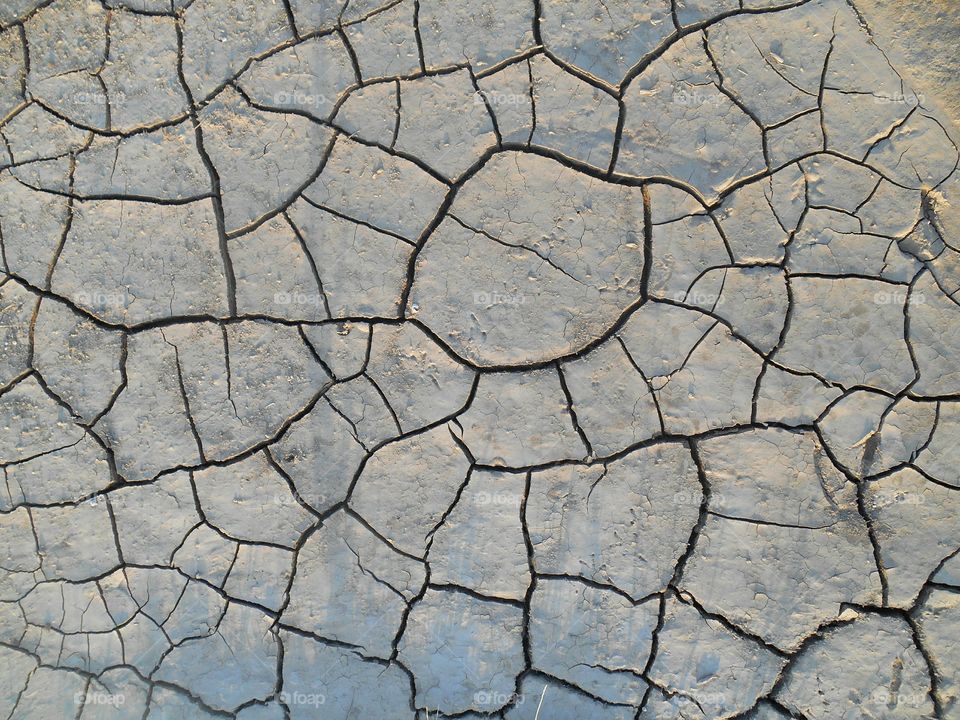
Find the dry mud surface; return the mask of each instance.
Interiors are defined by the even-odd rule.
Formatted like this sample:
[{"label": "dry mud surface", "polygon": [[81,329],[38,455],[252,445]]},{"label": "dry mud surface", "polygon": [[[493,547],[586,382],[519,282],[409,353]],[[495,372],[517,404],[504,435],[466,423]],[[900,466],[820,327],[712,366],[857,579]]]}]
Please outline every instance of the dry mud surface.
[{"label": "dry mud surface", "polygon": [[429,718],[528,720],[827,720],[960,718],[960,182],[956,139],[842,0],[397,0],[55,0],[7,0],[0,5],[0,467],[0,718],[425,720]]}]

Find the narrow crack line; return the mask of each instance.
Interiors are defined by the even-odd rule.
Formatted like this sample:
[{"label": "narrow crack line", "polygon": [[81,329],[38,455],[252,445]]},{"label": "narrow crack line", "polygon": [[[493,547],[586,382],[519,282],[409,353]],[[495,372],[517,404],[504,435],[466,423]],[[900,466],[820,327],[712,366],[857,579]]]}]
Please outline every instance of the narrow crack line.
[{"label": "narrow crack line", "polygon": [[[529,527],[528,513],[532,482],[532,473],[527,471],[524,475],[524,489],[519,510],[520,523],[530,580],[523,599],[521,640],[524,659],[525,671],[529,671],[532,667],[532,653],[530,627],[532,598],[537,585],[537,578],[534,548]],[[518,674],[515,687],[515,695],[519,697],[522,689],[521,684],[521,674]]]},{"label": "narrow crack line", "polygon": [[395,122],[389,148],[395,150],[396,143],[400,132],[402,113],[402,100],[401,85],[398,79],[395,83]]},{"label": "narrow crack line", "polygon": [[607,172],[608,176],[613,175],[619,157],[626,119],[627,107],[622,98],[617,98],[618,108],[618,117],[614,135],[613,146],[610,161]]},{"label": "narrow crack line", "polygon": [[650,299],[649,283],[653,265],[653,232],[651,198],[648,184],[643,184],[641,190],[643,209],[643,266],[641,275],[639,295],[645,301]]},{"label": "narrow crack line", "polygon": [[589,511],[589,506],[590,500],[595,489],[606,476],[608,471],[608,467],[605,463],[601,465],[602,471],[595,481],[593,481],[588,491],[585,505]]},{"label": "narrow crack line", "polygon": [[533,0],[532,32],[535,42],[539,46],[544,46],[541,26],[543,22],[543,0]]},{"label": "narrow crack line", "polygon": [[475,397],[479,383],[479,374],[474,377],[469,395],[463,405],[443,418],[419,428],[405,432],[381,442],[373,448],[372,452],[364,457],[357,468],[352,479],[344,502],[348,505],[357,483],[367,463],[374,454],[384,447],[405,439],[418,436],[445,425],[463,413],[472,403]]},{"label": "narrow crack line", "polygon": [[938,720],[946,717],[946,709],[942,701],[940,690],[942,672],[932,654],[925,645],[922,629],[916,619],[909,612],[905,618],[910,628],[913,642],[924,661],[927,671],[929,686],[928,695],[934,707],[934,715]]},{"label": "narrow crack line", "polygon": [[189,114],[194,130],[196,149],[209,175],[213,194],[212,203],[216,220],[219,247],[225,282],[229,313],[232,317],[237,315],[237,299],[236,278],[232,260],[229,253],[220,177],[212,160],[204,145],[201,122],[193,94],[184,74],[183,67],[184,42],[183,35],[183,21],[181,17],[175,24],[177,40],[177,72],[178,80],[189,104]]},{"label": "narrow crack line", "polygon": [[[593,702],[607,708],[617,709],[622,711],[633,710],[634,706],[630,704],[613,702],[605,699],[567,680],[561,678],[539,669],[533,668],[520,674],[524,677],[531,676],[536,676],[540,678],[546,678],[549,683],[559,686],[568,691],[578,696],[587,698]],[[547,716],[546,720],[550,720],[550,716]]]},{"label": "narrow crack line", "polygon": [[[723,289],[725,286],[729,271],[736,269],[761,268],[780,268],[776,263],[762,262],[764,263],[734,263],[730,265],[723,265],[706,267],[699,273],[694,278],[689,284],[684,292],[684,296],[682,301],[677,301],[686,305],[689,297],[698,283],[708,275],[719,270],[723,271],[720,287],[716,294],[716,298],[706,312],[715,315],[717,306],[722,300]],[[700,310],[700,306],[689,303],[689,307]]]},{"label": "narrow crack line", "polygon": [[660,597],[664,591],[659,590],[637,597],[611,583],[603,582],[580,575],[575,575],[557,572],[537,572],[535,577],[539,580],[548,580],[569,582],[615,594],[635,607],[645,604]]},{"label": "narrow crack line", "polygon": [[457,593],[463,595],[485,602],[501,604],[519,608],[523,607],[523,601],[516,599],[482,593],[478,591],[468,587],[452,583],[442,583],[430,582],[426,584],[428,589],[440,592]]},{"label": "narrow crack line", "polygon": [[304,510],[315,517],[319,521],[323,519],[319,512],[303,499],[292,477],[286,471],[276,460],[269,446],[263,448],[263,455],[267,463],[284,481],[288,487],[295,502]]},{"label": "narrow crack line", "polygon": [[727,87],[725,77],[709,45],[709,30],[705,27],[701,34],[702,46],[706,56],[718,78],[719,82],[715,87],[745,114],[757,127],[761,132],[765,162],[769,167],[770,163],[767,150],[765,128],[761,120],[751,108],[734,92]]},{"label": "narrow crack line", "polygon": [[[7,272],[7,280],[13,280],[36,295],[54,300],[67,306],[71,311],[100,329],[112,331],[120,331],[131,336],[152,330],[192,323],[232,324],[253,321],[261,321],[290,327],[307,326],[319,326],[348,323],[366,324],[373,323],[396,325],[405,321],[416,325],[432,338],[449,357],[461,365],[476,370],[482,369],[455,354],[443,340],[415,318],[404,319],[393,316],[359,315],[342,315],[324,320],[316,321],[289,318],[258,313],[245,313],[232,317],[223,317],[210,314],[183,314],[166,316],[137,323],[127,324],[107,321],[75,303],[69,298],[47,290],[30,282],[22,276],[13,272]],[[0,387],[0,395],[4,394],[5,390]],[[542,367],[551,363],[542,363]]]},{"label": "narrow crack line", "polygon": [[468,66],[467,70],[474,90],[475,96],[479,96],[484,106],[491,123],[494,134],[496,138],[498,148],[502,146],[503,140],[496,115],[486,94],[480,87],[478,79],[473,70],[472,66]]},{"label": "narrow crack line", "polygon": [[[658,596],[658,611],[656,623],[651,633],[650,650],[641,674],[645,678],[649,678],[650,674],[659,652],[660,636],[665,623],[666,609],[666,594],[662,591]],[[635,718],[639,719],[643,714],[648,704],[653,688],[653,683],[648,683],[636,713]]]},{"label": "narrow crack line", "polygon": [[433,540],[437,531],[444,525],[447,519],[457,506],[470,482],[474,469],[472,465],[468,470],[463,480],[459,485],[450,504],[438,520],[429,531],[425,535],[426,556],[429,557],[429,553],[432,547]]},{"label": "narrow crack line", "polygon": [[955,586],[945,585],[935,582],[934,578],[941,572],[945,566],[960,554],[960,545],[958,548],[944,557],[928,575],[925,582],[912,606],[909,608],[908,612],[913,618],[921,611],[928,598],[933,587],[945,588],[949,588],[951,592],[960,592],[960,586]]},{"label": "narrow crack line", "polygon": [[385,235],[400,241],[415,248],[415,243],[396,232],[378,227],[366,221],[360,220],[312,199],[305,195],[301,195],[301,199],[311,206],[357,225],[363,226],[380,234]]},{"label": "narrow crack line", "polygon": [[86,125],[79,121],[64,114],[40,98],[31,96],[30,102],[25,105],[34,104],[59,120],[74,128],[90,133],[95,136],[99,137],[124,139],[143,134],[151,133],[178,125],[183,122],[190,119],[190,113],[186,112],[152,123],[126,129],[122,131],[105,129],[90,125]]},{"label": "narrow crack line", "polygon": [[454,185],[447,192],[440,206],[432,219],[424,229],[416,241],[416,245],[408,260],[407,270],[401,293],[400,306],[402,310],[401,317],[405,319],[410,319],[410,297],[416,278],[416,269],[419,256],[429,239],[444,220],[459,190],[459,186]]},{"label": "narrow crack line", "polygon": [[197,447],[201,462],[205,464],[206,460],[202,440],[197,429],[191,410],[188,396],[184,382],[178,347],[167,339],[165,333],[161,330],[161,334],[163,341],[173,349],[175,357],[177,380],[186,416]]},{"label": "narrow crack line", "polygon": [[879,145],[888,140],[901,128],[906,124],[917,110],[919,106],[913,106],[904,117],[892,123],[889,129],[878,137],[870,146],[862,158],[862,161],[865,162],[869,156]]},{"label": "narrow crack line", "polygon": [[37,662],[37,666],[29,671],[23,681],[23,686],[20,690],[13,693],[14,695],[10,711],[7,715],[7,720],[12,718],[21,704],[24,694],[29,686],[34,675],[41,666],[40,658],[32,653],[29,653],[18,645],[9,645],[3,641],[0,645],[11,651],[17,651],[28,655]]},{"label": "narrow crack line", "polygon": [[[614,337],[634,369],[640,376],[647,388],[654,405],[656,411],[661,434],[666,434],[666,427],[662,410],[659,399],[650,380],[639,366],[630,352],[622,338],[618,335],[614,335]],[[756,422],[754,417],[751,422]]]},{"label": "narrow crack line", "polygon": [[[815,94],[801,87],[787,77],[770,59],[761,49],[751,34],[750,34],[749,39],[766,65],[785,82],[799,92],[812,98],[817,96]],[[812,108],[803,112],[804,115],[817,110],[817,108]]]},{"label": "narrow crack line", "polygon": [[[52,280],[57,264],[65,246],[72,227],[75,213],[74,198],[68,197],[66,208],[66,218],[57,244],[54,251],[44,279],[44,289],[50,291],[52,287]],[[71,153],[69,157],[68,190],[72,194],[75,184],[76,160],[75,154]]]},{"label": "narrow crack line", "polygon": [[77,440],[45,450],[40,451],[21,456],[14,460],[4,462],[0,462],[0,466],[4,469],[14,468],[20,465],[26,464],[40,458],[60,453],[65,450],[74,448],[84,440],[84,435],[81,435]]},{"label": "narrow crack line", "polygon": [[[233,88],[244,101],[253,108],[262,112],[283,115],[295,114],[305,117],[317,125],[327,127],[333,130],[331,137],[323,151],[315,169],[295,188],[288,195],[280,204],[244,225],[226,233],[226,238],[230,239],[253,232],[267,222],[286,210],[298,200],[316,182],[323,172],[341,135],[348,135],[342,129],[331,123],[319,120],[308,113],[292,108],[281,110],[258,104],[247,95],[239,85],[234,85]],[[363,143],[360,139],[354,136],[349,136],[352,140]],[[394,152],[382,146],[375,146],[387,152]]]},{"label": "narrow crack line", "polygon": [[[23,68],[20,74],[20,96],[26,99],[28,92],[28,79],[31,67],[31,62],[28,39],[26,33],[25,22],[22,22],[17,25],[17,30],[23,53]],[[47,2],[37,4],[43,7],[53,0],[48,0]],[[3,28],[4,31],[8,28]]]},{"label": "narrow crack line", "polygon": [[874,482],[894,474],[906,468],[909,468],[923,477],[926,481],[943,488],[954,492],[960,491],[960,487],[949,483],[933,476],[923,469],[915,464],[911,461],[905,461],[884,472],[875,474],[865,479],[871,482]]},{"label": "narrow crack line", "polygon": [[[682,31],[682,25],[679,19],[677,5],[677,0],[670,0],[670,8],[671,20],[673,24],[675,31],[678,33]],[[741,5],[742,8],[742,2]]]},{"label": "narrow crack line", "polygon": [[680,588],[686,566],[693,554],[706,524],[712,491],[696,442],[692,440],[686,440],[685,444],[690,454],[692,462],[696,468],[698,482],[700,483],[702,496],[697,521],[692,529],[683,552],[677,561],[667,587]]},{"label": "narrow crack line", "polygon": [[[135,193],[97,193],[85,194],[42,187],[34,185],[16,176],[10,176],[13,180],[24,187],[36,192],[66,198],[72,201],[91,202],[108,200],[147,203],[162,206],[182,206],[214,198],[213,192],[176,198],[166,198],[143,195]],[[19,167],[28,166],[36,162],[45,162],[42,160],[38,160],[19,165]],[[73,153],[66,157],[73,157]]]},{"label": "narrow crack line", "polygon": [[667,685],[648,677],[649,687],[659,689],[667,698],[681,698],[695,705],[702,717],[709,717],[709,711],[704,708],[694,692],[670,687]]},{"label": "narrow crack line", "polygon": [[346,538],[341,538],[342,541],[354,556],[356,560],[357,567],[360,569],[361,573],[370,577],[376,582],[387,589],[401,599],[402,602],[407,603],[406,597],[399,591],[387,582],[380,578],[372,571],[364,567],[360,555],[350,544]]},{"label": "narrow crack line", "polygon": [[544,49],[541,45],[534,44],[503,59],[486,66],[473,68],[478,79],[482,79],[492,76],[513,65],[519,64],[539,55],[543,55]]},{"label": "narrow crack line", "polygon": [[363,87],[365,83],[362,75],[361,70],[356,52],[345,31],[342,24],[338,24],[334,31],[340,39],[348,55],[354,73],[355,79],[359,87]]},{"label": "narrow crack line", "polygon": [[426,72],[427,68],[420,24],[420,0],[414,0],[413,5],[413,23],[414,35],[417,48],[419,63],[421,71]]},{"label": "narrow crack line", "polygon": [[327,317],[332,319],[333,315],[330,309],[328,297],[314,256],[302,232],[290,216],[288,212],[284,209],[282,216],[296,237],[303,253],[309,264],[318,291],[323,302],[324,310]]},{"label": "narrow crack line", "polygon": [[820,77],[817,98],[817,106],[819,109],[821,131],[823,138],[822,150],[827,150],[829,143],[829,135],[826,126],[824,108],[824,96],[826,88],[826,81],[830,60],[834,49],[834,45],[836,38],[836,17],[835,15],[831,32],[832,32],[827,51],[825,54],[822,70]]},{"label": "narrow crack line", "polygon": [[352,376],[342,378],[337,376],[330,367],[320,355],[304,331],[303,325],[297,325],[297,331],[302,341],[307,348],[315,362],[317,362],[328,376],[333,379],[334,383],[342,383],[360,376],[363,372],[363,369]]},{"label": "narrow crack line", "polygon": [[[846,479],[856,487],[856,500],[857,510],[863,522],[869,538],[881,588],[882,605],[887,607],[889,599],[889,583],[886,573],[886,569],[883,563],[881,549],[873,521],[867,510],[865,495],[867,482],[855,476],[847,470],[835,455],[826,441],[819,426],[820,419],[819,417],[813,428],[822,451],[826,455],[837,471],[844,475]],[[841,395],[833,403],[839,402],[845,396]],[[825,409],[824,414],[829,411]]]},{"label": "narrow crack line", "polygon": [[403,429],[399,418],[395,410],[389,401],[386,395],[380,386],[372,376],[365,372],[362,374],[370,383],[380,397],[391,416],[393,420],[398,433],[402,435]]},{"label": "narrow crack line", "polygon": [[931,424],[930,430],[925,441],[912,452],[908,462],[914,463],[919,455],[929,448],[937,431],[941,419],[942,405],[941,401],[934,400],[934,418]]},{"label": "narrow crack line", "polygon": [[[468,69],[470,63],[462,62],[455,62],[423,71],[419,70],[407,73],[365,78],[362,83],[357,81],[342,91],[334,103],[333,110],[327,117],[335,117],[343,106],[356,91],[375,85],[408,81],[441,76],[463,71]],[[281,110],[277,108],[272,108],[271,112],[286,112],[298,114],[306,114],[306,111],[291,107],[285,110]],[[478,77],[484,77],[486,73],[478,73]],[[310,115],[311,119],[318,121],[315,116]],[[343,134],[351,134],[347,132]]]},{"label": "narrow crack line", "polygon": [[476,234],[481,235],[496,243],[507,247],[524,250],[534,255],[553,268],[578,284],[583,285],[583,281],[576,277],[553,261],[551,260],[549,256],[536,249],[530,247],[521,243],[513,243],[491,234],[483,230],[471,226],[463,221],[451,212],[447,212],[447,217],[453,220],[464,228]]},{"label": "narrow crack line", "polygon": [[774,521],[731,515],[709,510],[707,514],[727,520],[746,523],[750,524],[761,525],[797,530],[822,530],[834,527],[837,523],[831,523],[824,525],[812,526],[808,525],[784,523]]},{"label": "narrow crack line", "polygon": [[572,394],[571,394],[561,365],[558,361],[555,367],[566,402],[566,409],[574,429],[578,435],[586,450],[588,459],[594,455],[593,447],[587,435],[580,424],[574,405]]},{"label": "narrow crack line", "polygon": [[301,40],[300,34],[298,30],[294,14],[289,0],[283,0],[284,9],[288,24],[295,41],[299,43]]},{"label": "narrow crack line", "polygon": [[116,516],[110,497],[108,495],[105,499],[106,507],[110,523],[112,538],[120,566],[125,565],[126,561],[124,556],[123,549],[120,539]]},{"label": "narrow crack line", "polygon": [[682,30],[673,32],[659,43],[653,50],[649,52],[629,69],[618,87],[618,97],[622,98],[634,80],[644,72],[652,63],[665,55],[678,41],[691,34],[700,32],[731,17],[743,15],[755,15],[775,13],[794,8],[806,4],[812,0],[795,0],[791,2],[786,2],[781,5],[759,8],[744,8],[740,7],[714,14],[707,18],[684,26]]},{"label": "narrow crack line", "polygon": [[365,445],[360,438],[356,423],[351,419],[342,411],[326,396],[324,399],[331,410],[343,419],[349,425],[351,437],[367,453],[371,452],[370,448]]},{"label": "narrow crack line", "polygon": [[[531,124],[529,133],[526,142],[526,146],[530,147],[537,129],[536,91],[536,82],[534,78],[532,64],[529,57],[526,62],[527,66],[528,86],[528,91],[531,109]],[[614,164],[612,161],[610,173],[611,175]]]},{"label": "narrow crack line", "polygon": [[[776,699],[785,684],[788,680],[793,669],[800,659],[804,657],[811,647],[823,642],[827,635],[834,630],[853,624],[857,619],[853,617],[838,617],[823,622],[812,632],[805,637],[792,649],[786,662],[780,670],[769,691],[759,700],[764,700],[772,704],[779,709],[784,709]],[[803,717],[790,712],[789,717]]]},{"label": "narrow crack line", "polygon": [[763,363],[755,381],[751,397],[751,413],[750,415],[751,423],[757,423],[759,418],[759,409],[760,395],[762,391],[763,384],[763,380],[770,365],[770,361],[768,357]]},{"label": "narrow crack line", "polygon": [[[764,127],[764,131],[769,131],[779,129],[788,125],[799,119],[808,115],[814,114],[819,112],[819,107],[813,107],[808,109],[796,112],[796,113],[776,122],[766,124]],[[792,164],[796,160],[791,158],[787,165]]]},{"label": "narrow crack line", "polygon": [[240,416],[232,392],[232,377],[229,350],[229,341],[225,325],[219,325],[219,329],[221,334],[227,385],[227,398],[232,408],[235,417],[241,424],[246,425],[245,421]]},{"label": "narrow crack line", "polygon": [[[909,310],[914,297],[914,293],[917,284],[926,271],[925,269],[918,272],[912,279],[907,289],[906,300],[903,304],[902,308],[903,318],[903,337],[914,372],[914,378],[904,389],[901,393],[905,394],[914,386],[920,382],[922,373],[913,340],[912,335],[911,319]],[[886,420],[886,412],[883,419]],[[892,404],[889,409],[892,411]],[[937,418],[939,413],[937,410]]]},{"label": "narrow crack line", "polygon": [[[456,417],[450,420],[447,428],[450,436],[453,441],[458,447],[472,465],[476,465],[476,459],[474,455],[462,438],[463,429]],[[457,426],[461,434],[456,433],[451,425]]]},{"label": "narrow crack line", "polygon": [[424,563],[424,557],[418,556],[398,548],[387,538],[375,528],[361,515],[348,504],[342,506],[343,511],[362,525],[369,532],[394,553],[409,560],[413,560],[420,563]]},{"label": "narrow crack line", "polygon": [[788,707],[772,697],[768,697],[762,700],[775,710],[785,715],[792,720],[811,720],[803,713],[796,709]]},{"label": "narrow crack line", "polygon": [[661,390],[677,375],[684,370],[697,350],[713,332],[720,323],[719,320],[715,320],[704,332],[696,342],[690,348],[680,365],[666,374],[661,376],[655,376],[663,380],[663,384],[658,388]]},{"label": "narrow crack line", "polygon": [[603,93],[612,99],[616,100],[621,97],[618,93],[616,87],[607,81],[602,79],[591,73],[567,61],[551,50],[547,44],[544,44],[542,48],[542,54],[565,73],[574,77],[582,81],[594,89]]},{"label": "narrow crack line", "polygon": [[39,372],[34,370],[32,375],[44,393],[59,407],[66,410],[72,420],[84,431],[85,435],[96,443],[105,456],[111,480],[111,485],[119,484],[122,480],[117,471],[114,451],[98,433],[91,428],[79,423],[80,415],[67,401],[53,390]]},{"label": "narrow crack line", "polygon": [[[26,367],[31,369],[35,368],[36,346],[36,327],[43,299],[42,297],[37,297],[33,302],[33,307],[31,311],[28,329],[28,333]],[[4,286],[8,280],[17,283],[8,276],[4,281]],[[39,376],[39,371],[36,372]]]}]

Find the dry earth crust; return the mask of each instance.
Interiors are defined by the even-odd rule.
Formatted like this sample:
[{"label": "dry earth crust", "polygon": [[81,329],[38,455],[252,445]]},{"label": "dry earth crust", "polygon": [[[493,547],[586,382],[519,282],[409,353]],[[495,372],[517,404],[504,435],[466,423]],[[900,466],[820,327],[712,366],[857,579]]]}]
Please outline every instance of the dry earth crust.
[{"label": "dry earth crust", "polygon": [[6,0],[0,7],[0,588],[0,718],[24,719],[469,720],[959,720],[960,707],[960,177],[956,139],[921,93],[914,92],[846,0]]}]

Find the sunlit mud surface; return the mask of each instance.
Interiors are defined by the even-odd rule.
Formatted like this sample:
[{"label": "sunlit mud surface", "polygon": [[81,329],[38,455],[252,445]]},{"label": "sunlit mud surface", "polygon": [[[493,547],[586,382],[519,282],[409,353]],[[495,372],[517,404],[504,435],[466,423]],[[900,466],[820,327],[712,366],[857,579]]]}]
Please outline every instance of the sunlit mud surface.
[{"label": "sunlit mud surface", "polygon": [[0,8],[0,466],[0,717],[18,719],[469,720],[827,720],[960,718],[960,177],[954,132],[890,60],[845,0],[395,0],[55,0],[6,0]]}]

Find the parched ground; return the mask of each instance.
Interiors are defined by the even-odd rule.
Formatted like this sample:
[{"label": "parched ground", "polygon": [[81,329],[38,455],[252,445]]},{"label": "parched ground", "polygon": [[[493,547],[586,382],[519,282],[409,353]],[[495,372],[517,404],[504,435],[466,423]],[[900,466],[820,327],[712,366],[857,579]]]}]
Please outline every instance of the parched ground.
[{"label": "parched ground", "polygon": [[27,719],[468,720],[957,720],[960,702],[960,155],[934,100],[910,88],[852,4],[841,0],[4,0],[0,6],[0,463],[0,718]]}]

